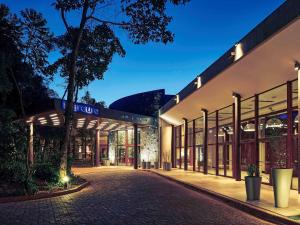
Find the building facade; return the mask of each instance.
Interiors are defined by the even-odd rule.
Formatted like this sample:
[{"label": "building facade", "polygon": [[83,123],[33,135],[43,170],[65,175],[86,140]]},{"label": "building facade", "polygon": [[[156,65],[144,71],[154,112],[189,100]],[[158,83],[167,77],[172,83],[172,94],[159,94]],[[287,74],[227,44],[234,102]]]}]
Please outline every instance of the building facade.
[{"label": "building facade", "polygon": [[300,190],[300,152],[298,119],[299,105],[299,76],[300,48],[299,44],[300,36],[300,1],[293,0],[285,2],[269,16],[233,46],[208,68],[200,74],[165,105],[160,110],[160,161],[171,161],[174,168],[196,171],[212,175],[231,177],[237,180],[245,179],[248,164],[256,164],[259,168],[264,183],[271,183],[271,168],[293,168],[292,188]]},{"label": "building facade", "polygon": [[[170,99],[164,90],[156,90],[126,97],[115,102],[108,108],[99,107],[96,105],[91,105],[79,103],[74,103],[74,117],[72,123],[72,129],[69,148],[75,162],[82,165],[95,166],[103,165],[132,166],[137,169],[142,161],[154,163],[158,161],[159,146],[158,135],[158,121],[157,119],[158,109]],[[30,154],[30,161],[34,161],[35,155],[33,150],[37,148],[44,149],[42,148],[60,149],[62,141],[60,135],[48,135],[53,132],[58,134],[64,123],[64,113],[66,105],[66,101],[58,99],[53,99],[43,112],[28,117],[27,121],[31,130],[30,135]],[[137,106],[135,110],[134,105]]]}]

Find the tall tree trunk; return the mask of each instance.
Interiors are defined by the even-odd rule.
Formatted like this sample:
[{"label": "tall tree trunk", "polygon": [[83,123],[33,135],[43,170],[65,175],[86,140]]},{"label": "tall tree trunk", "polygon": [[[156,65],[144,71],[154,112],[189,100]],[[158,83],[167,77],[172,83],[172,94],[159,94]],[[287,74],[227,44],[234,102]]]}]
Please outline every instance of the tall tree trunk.
[{"label": "tall tree trunk", "polygon": [[66,106],[65,113],[65,123],[63,135],[63,139],[61,159],[60,166],[60,177],[62,177],[67,176],[65,175],[71,171],[67,171],[68,168],[71,168],[71,166],[68,166],[68,149],[70,138],[71,130],[72,128],[71,123],[73,119],[73,112],[75,85],[76,68],[76,64],[78,53],[79,46],[81,41],[82,37],[83,30],[86,22],[86,17],[88,9],[88,4],[90,3],[86,0],[83,8],[82,15],[80,23],[80,26],[76,35],[74,39],[74,43],[72,52],[69,70],[68,89]]}]

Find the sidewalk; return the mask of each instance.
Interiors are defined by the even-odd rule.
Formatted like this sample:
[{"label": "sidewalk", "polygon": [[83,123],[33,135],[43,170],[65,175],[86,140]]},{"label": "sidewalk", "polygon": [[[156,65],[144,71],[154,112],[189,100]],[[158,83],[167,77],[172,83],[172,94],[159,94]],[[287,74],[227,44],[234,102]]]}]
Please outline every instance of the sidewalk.
[{"label": "sidewalk", "polygon": [[[223,199],[224,200],[228,200],[236,204],[239,204],[244,207],[255,208],[265,213],[268,213],[272,215],[282,217],[287,219],[291,219],[293,217],[299,217],[298,221],[300,225],[300,196],[297,191],[291,190],[290,194],[289,207],[287,208],[274,208],[274,199],[272,186],[266,185],[262,185],[261,192],[261,201],[246,201],[246,197],[245,186],[244,181],[236,181],[233,179],[219,176],[209,175],[205,175],[199,172],[187,171],[176,169],[172,169],[172,171],[165,171],[161,170],[152,170],[150,171],[160,175],[193,188],[194,189],[198,189]],[[297,220],[293,220],[294,222]]]}]

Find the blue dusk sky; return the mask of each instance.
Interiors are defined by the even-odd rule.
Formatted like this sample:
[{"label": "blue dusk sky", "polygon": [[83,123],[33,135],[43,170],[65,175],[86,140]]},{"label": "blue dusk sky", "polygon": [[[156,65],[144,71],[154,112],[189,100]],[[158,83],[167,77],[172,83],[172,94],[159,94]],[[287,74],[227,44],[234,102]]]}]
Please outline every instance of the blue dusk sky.
[{"label": "blue dusk sky", "polygon": [[[105,74],[104,80],[99,80],[95,81],[81,91],[80,96],[87,90],[91,91],[92,96],[99,101],[104,100],[108,105],[119,98],[136,93],[158,89],[166,89],[166,93],[175,94],[178,92],[219,57],[280,5],[285,1],[283,0],[192,0],[188,5],[176,7],[172,6],[168,8],[168,14],[172,16],[173,20],[169,27],[175,34],[175,38],[174,42],[166,45],[158,43],[149,43],[145,45],[133,45],[125,32],[117,32],[122,44],[126,51],[126,56],[122,58],[116,55]],[[8,5],[13,12],[17,12],[25,8],[33,8],[41,12],[48,21],[49,26],[55,34],[60,34],[64,32],[64,28],[58,13],[51,5],[55,0],[0,0],[0,2]],[[49,85],[61,96],[64,90],[64,81],[57,75]],[[52,54],[49,60],[54,61],[58,54]],[[71,21],[76,21],[76,15],[68,18]]]}]

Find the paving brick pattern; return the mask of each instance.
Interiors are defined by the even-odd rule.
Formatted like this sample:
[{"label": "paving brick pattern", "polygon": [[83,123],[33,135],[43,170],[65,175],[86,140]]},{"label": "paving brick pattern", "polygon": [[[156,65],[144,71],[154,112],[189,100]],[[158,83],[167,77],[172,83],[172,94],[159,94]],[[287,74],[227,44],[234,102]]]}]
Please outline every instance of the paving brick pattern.
[{"label": "paving brick pattern", "polygon": [[226,205],[205,195],[194,192],[155,175],[146,172],[120,169],[108,170],[103,169],[82,174],[82,176],[91,181],[91,186],[79,192],[59,197],[23,202],[0,204],[0,224],[27,225],[69,224],[92,225],[96,224],[111,225],[142,225],[146,224],[155,225],[184,225],[195,224],[199,225],[222,224],[231,225],[229,224],[251,225],[270,224]]}]

